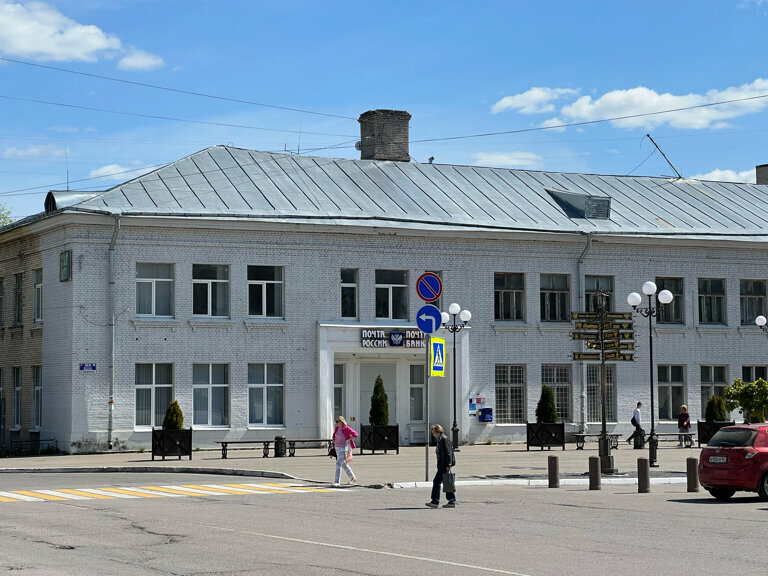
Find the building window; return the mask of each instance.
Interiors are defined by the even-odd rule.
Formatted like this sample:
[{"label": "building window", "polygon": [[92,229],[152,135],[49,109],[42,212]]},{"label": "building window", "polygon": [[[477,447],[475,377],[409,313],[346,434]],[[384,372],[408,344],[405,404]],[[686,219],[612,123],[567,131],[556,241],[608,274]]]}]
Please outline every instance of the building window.
[{"label": "building window", "polygon": [[66,282],[71,281],[72,277],[72,250],[67,250],[60,253],[60,282]]},{"label": "building window", "polygon": [[571,422],[571,365],[548,365],[546,364],[542,366],[542,385],[546,385],[553,389],[555,400],[555,404],[558,414],[560,422]]},{"label": "building window", "polygon": [[[602,422],[601,366],[598,364],[587,364],[587,422]],[[616,378],[616,364],[606,364],[606,422],[617,422]]]},{"label": "building window", "polygon": [[0,278],[0,327],[4,327],[4,301],[5,303],[4,294],[4,278]]},{"label": "building window", "polygon": [[409,420],[412,422],[423,422],[425,418],[425,392],[424,388],[425,378],[425,368],[424,364],[411,364],[410,369]]},{"label": "building window", "polygon": [[607,276],[588,276],[585,276],[585,312],[591,312],[593,313],[598,311],[601,303],[600,292],[607,293],[605,300],[606,311],[610,312],[614,310],[613,277]]},{"label": "building window", "polygon": [[344,406],[345,372],[344,374],[345,364],[335,364],[334,367],[334,416],[343,415],[345,414]]},{"label": "building window", "polygon": [[358,270],[351,268],[341,268],[341,314],[342,318],[357,318],[358,314],[357,307],[358,275]]},{"label": "building window", "polygon": [[408,317],[408,276],[407,271],[401,270],[375,270],[375,302],[376,308],[375,312],[376,318],[381,318],[397,320],[406,320]]},{"label": "building window", "polygon": [[740,293],[741,325],[753,325],[756,317],[760,315],[765,315],[766,307],[766,280],[740,280]]},{"label": "building window", "polygon": [[169,263],[136,263],[136,314],[144,316],[174,317],[174,265]]},{"label": "building window", "polygon": [[761,378],[768,381],[768,367],[758,365],[754,366],[744,365],[742,368],[742,380],[745,382],[753,382],[758,379]]},{"label": "building window", "polygon": [[684,283],[682,278],[656,278],[656,282],[658,291],[667,290],[671,292],[674,298],[672,302],[668,304],[658,306],[657,323],[666,324],[684,324],[684,318],[683,312],[684,308]]},{"label": "building window", "polygon": [[148,363],[135,365],[135,427],[158,427],[162,426],[167,409],[173,398],[173,365],[169,363]]},{"label": "building window", "polygon": [[224,317],[229,317],[229,269],[228,265],[193,264],[193,314],[201,316]]},{"label": "building window", "polygon": [[225,364],[193,364],[193,424],[202,427],[228,427],[230,420],[229,395],[229,366]]},{"label": "building window", "polygon": [[494,273],[494,319],[503,321],[506,320],[524,320],[525,301],[524,298],[524,277],[522,273],[500,273]]},{"label": "building window", "polygon": [[284,426],[284,368],[282,364],[258,364],[248,364],[248,377],[249,425],[268,426]]},{"label": "building window", "polygon": [[23,321],[23,274],[19,273],[14,275],[14,317],[13,315],[14,325],[22,325]]},{"label": "building window", "polygon": [[725,294],[725,279],[714,279],[698,278],[698,294],[699,322],[702,324],[725,324],[725,312],[724,308]]},{"label": "building window", "polygon": [[676,420],[681,407],[685,402],[684,365],[658,365],[658,420]]},{"label": "building window", "polygon": [[33,313],[34,313],[34,322],[41,322],[43,318],[43,269],[34,269],[34,286],[35,292]]},{"label": "building window", "polygon": [[248,285],[248,315],[252,317],[277,318],[283,318],[283,267],[249,265],[247,269]]},{"label": "building window", "polygon": [[12,367],[12,380],[13,386],[12,409],[12,427],[18,430],[21,426],[21,413],[22,391],[21,367]]},{"label": "building window", "polygon": [[701,378],[701,410],[703,415],[709,399],[715,396],[722,397],[724,389],[728,386],[726,374],[726,366],[722,365],[702,365],[700,370]]},{"label": "building window", "polygon": [[564,322],[570,320],[569,299],[570,301],[569,282],[569,276],[560,274],[542,274],[540,288],[540,306],[541,320],[548,322]]},{"label": "building window", "polygon": [[42,366],[36,364],[32,369],[33,392],[32,413],[31,426],[36,429],[40,429],[42,425]]},{"label": "building window", "polygon": [[525,365],[519,364],[508,365],[502,364],[495,366],[495,395],[496,423],[501,424],[521,424],[526,422],[526,390]]}]

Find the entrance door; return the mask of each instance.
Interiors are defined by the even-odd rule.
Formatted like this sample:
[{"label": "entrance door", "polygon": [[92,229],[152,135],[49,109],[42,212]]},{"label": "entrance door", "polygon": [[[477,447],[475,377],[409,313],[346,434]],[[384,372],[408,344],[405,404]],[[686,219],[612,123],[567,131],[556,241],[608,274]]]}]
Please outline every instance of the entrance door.
[{"label": "entrance door", "polygon": [[377,377],[381,376],[388,399],[389,423],[391,425],[397,424],[397,380],[396,376],[397,372],[395,363],[365,362],[361,362],[360,367],[360,380],[359,384],[360,396],[360,423],[366,425],[370,424],[369,418],[369,414],[371,403],[371,398]]}]

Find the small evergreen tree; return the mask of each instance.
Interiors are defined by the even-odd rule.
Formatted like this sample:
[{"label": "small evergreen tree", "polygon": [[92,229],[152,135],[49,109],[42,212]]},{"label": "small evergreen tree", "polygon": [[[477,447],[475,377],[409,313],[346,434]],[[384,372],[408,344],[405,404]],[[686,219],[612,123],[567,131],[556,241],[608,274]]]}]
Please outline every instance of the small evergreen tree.
[{"label": "small evergreen tree", "polygon": [[705,421],[709,422],[722,421],[726,421],[727,415],[724,400],[719,396],[712,396],[707,403],[705,413]]},{"label": "small evergreen tree", "polygon": [[552,388],[545,385],[542,388],[541,396],[537,406],[535,414],[537,423],[556,423],[558,420],[558,415],[555,404],[554,392]]},{"label": "small evergreen tree", "polygon": [[369,413],[369,421],[372,426],[385,426],[389,424],[388,407],[388,397],[384,388],[383,381],[380,375],[378,375],[375,384],[371,401],[371,407]]},{"label": "small evergreen tree", "polygon": [[166,412],[162,427],[165,430],[179,430],[183,429],[183,413],[178,403],[175,399],[169,405]]}]

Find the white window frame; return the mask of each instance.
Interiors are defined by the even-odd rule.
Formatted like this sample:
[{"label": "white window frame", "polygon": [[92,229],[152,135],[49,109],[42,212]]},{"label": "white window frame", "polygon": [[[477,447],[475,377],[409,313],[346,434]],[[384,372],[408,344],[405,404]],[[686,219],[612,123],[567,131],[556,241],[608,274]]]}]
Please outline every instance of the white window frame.
[{"label": "white window frame", "polygon": [[[248,368],[248,428],[285,428],[285,365],[280,363],[249,363]],[[279,409],[281,422],[268,421],[269,413],[270,392],[279,391],[280,405]],[[262,411],[260,418],[255,418],[251,410],[251,395],[260,395]],[[262,370],[263,380],[257,383],[250,367],[260,366]]]},{"label": "white window frame", "polygon": [[[420,364],[413,364],[409,365],[409,396],[408,423],[424,423],[426,418],[425,413],[425,403],[426,399],[425,394],[425,366],[423,362]],[[413,415],[414,409],[414,400],[413,391],[419,391],[421,398],[421,416],[415,419]]]},{"label": "white window frame", "polygon": [[[494,272],[494,321],[525,321],[525,275],[522,273],[510,272]],[[513,287],[512,279],[517,279],[519,276],[521,288]],[[498,287],[497,281],[502,280],[504,287]],[[509,299],[509,306],[504,306],[504,303]]]},{"label": "white window frame", "polygon": [[[676,421],[681,405],[687,404],[686,395],[686,374],[685,365],[677,364],[661,364],[657,366],[657,419],[660,421],[664,420],[669,421]],[[674,390],[679,388],[679,401],[674,403]],[[674,379],[674,369],[679,369],[681,380]],[[669,407],[669,413],[662,415],[662,410],[665,405]]]},{"label": "white window frame", "polygon": [[34,282],[35,296],[33,310],[34,322],[42,322],[43,318],[43,270],[41,268],[33,270],[34,276]]},{"label": "white window frame", "polygon": [[[230,317],[231,296],[230,289],[230,266],[225,264],[193,264],[193,315],[197,317],[226,318]],[[222,314],[214,314],[212,309],[214,288],[216,288],[218,284],[222,284],[226,285],[226,311]],[[195,266],[208,266],[215,267],[220,271],[226,271],[226,278],[206,279],[195,278]],[[194,313],[195,308],[199,303],[196,299],[195,289],[200,286],[206,286],[206,313]]]},{"label": "white window frame", "polygon": [[524,424],[527,420],[527,391],[526,364],[496,364],[495,369],[495,413],[494,418],[497,425],[512,424]]},{"label": "white window frame", "polygon": [[[601,406],[602,398],[600,377],[601,378],[601,364],[587,364],[587,423],[593,423],[602,422],[602,411]],[[606,422],[617,422],[616,372],[617,368],[615,364],[606,364]]]},{"label": "white window frame", "polygon": [[[570,278],[569,274],[547,273],[540,274],[540,320],[543,322],[570,322]],[[560,288],[554,285],[550,286],[544,284],[556,284],[559,279],[565,279],[565,288]]]},{"label": "white window frame", "polygon": [[593,313],[598,311],[600,303],[600,292],[607,293],[606,312],[612,312],[614,308],[614,277],[602,275],[585,275],[585,312],[589,312]]},{"label": "white window frame", "polygon": [[17,431],[21,429],[21,413],[22,391],[22,369],[19,365],[12,367],[12,386],[13,390],[12,407],[12,412],[11,431]]},{"label": "white window frame", "polygon": [[[167,405],[163,407],[158,406],[158,394],[160,390],[169,390],[168,398],[172,401],[174,397],[174,367],[173,363],[164,363],[140,362],[135,364],[134,393],[135,404],[134,409],[134,428],[137,430],[150,430],[155,427],[161,427],[168,407]],[[138,399],[139,391],[148,390],[150,395],[150,420],[149,424],[138,424],[138,414],[139,404]],[[139,366],[151,366],[151,382],[139,384]],[[159,381],[159,367],[166,368],[170,378],[170,382],[163,382]]]},{"label": "white window frame", "polygon": [[[251,318],[284,318],[284,268],[280,266],[258,265],[247,265],[247,282],[248,286],[247,295],[248,316]],[[259,291],[261,298],[262,310],[258,313],[253,314],[251,310],[252,304],[252,291]],[[271,270],[272,279],[262,278],[251,279],[252,271],[255,276],[259,269]],[[270,301],[274,302],[274,309],[270,310]]]},{"label": "white window frame", "polygon": [[42,426],[42,365],[32,365],[33,396],[31,418],[31,431],[39,431]]},{"label": "white window frame", "polygon": [[[341,317],[354,319],[358,318],[358,286],[359,270],[355,268],[340,268],[341,292]],[[345,300],[345,292],[350,295],[352,302],[353,314],[345,314],[344,304]],[[345,271],[347,274],[352,273],[354,278],[351,282],[349,277],[345,277]]]},{"label": "white window frame", "polygon": [[[375,269],[375,315],[377,319],[402,320],[407,320],[409,315],[408,308],[408,271],[399,269]],[[384,275],[390,273],[402,274],[404,280],[400,282],[391,282],[379,281],[379,274]],[[379,295],[381,291],[386,291],[387,295],[387,308],[386,315],[381,314],[378,306],[379,300]],[[395,307],[395,303],[402,298],[402,315],[396,316]]]},{"label": "white window frame", "polygon": [[65,250],[60,253],[60,282],[68,282],[72,280],[72,250]]},{"label": "white window frame", "polygon": [[[727,303],[726,298],[727,294],[726,281],[724,278],[698,278],[698,300],[699,324],[716,325],[727,325]],[[718,282],[722,284],[722,293],[714,292],[712,288],[712,282]],[[702,282],[708,287],[708,291],[702,291]]]},{"label": "white window frame", "polygon": [[763,378],[764,380],[768,380],[768,366],[762,365],[742,365],[742,380],[745,382],[753,382],[759,378]]},{"label": "white window frame", "polygon": [[[194,363],[193,368],[193,428],[206,429],[229,429],[231,422],[231,417],[230,368],[229,364],[223,363]],[[225,389],[226,397],[224,407],[226,410],[225,423],[213,424],[213,409],[214,389]],[[204,390],[207,392],[207,396],[205,409],[206,413],[206,423],[201,423],[195,420],[198,409],[196,391]],[[208,368],[207,373],[207,382],[204,383],[195,381],[195,366],[205,366]],[[214,366],[219,367],[225,367],[224,376],[225,382],[213,382],[214,375],[213,372]]]},{"label": "white window frame", "polygon": [[573,413],[572,408],[572,366],[569,364],[542,364],[541,369],[541,383],[553,389],[558,417],[559,422],[571,422]]},{"label": "white window frame", "polygon": [[334,412],[334,416],[345,415],[345,375],[346,365],[342,363],[336,363],[334,366],[334,396],[333,400]]},{"label": "white window frame", "polygon": [[[741,325],[753,325],[756,317],[760,315],[765,315],[766,311],[766,280],[756,279],[740,279],[740,315]],[[760,287],[762,287],[762,293],[760,293]]]},{"label": "white window frame", "polygon": [[[136,262],[136,308],[135,312],[137,317],[150,317],[173,318],[175,315],[175,266],[173,263],[159,262]],[[152,277],[140,277],[139,266],[146,265],[165,265],[170,267],[170,278]],[[168,306],[170,309],[170,314],[158,314],[158,293],[157,288],[159,284],[169,284],[169,299]],[[139,312],[139,285],[149,285],[151,288],[151,310],[148,312]]]},{"label": "white window frame", "polygon": [[[722,392],[728,385],[728,365],[700,365],[700,372],[701,398],[701,411],[703,416],[706,409],[706,405],[711,397],[716,396],[722,397]],[[716,371],[722,371],[722,376],[719,380],[716,375]]]}]

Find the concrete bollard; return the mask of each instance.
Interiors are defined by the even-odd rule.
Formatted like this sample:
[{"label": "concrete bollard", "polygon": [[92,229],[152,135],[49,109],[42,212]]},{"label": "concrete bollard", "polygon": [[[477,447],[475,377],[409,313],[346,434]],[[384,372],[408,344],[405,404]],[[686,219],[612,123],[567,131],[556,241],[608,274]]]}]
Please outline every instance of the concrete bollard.
[{"label": "concrete bollard", "polygon": [[638,458],[637,463],[638,487],[638,493],[650,493],[650,460],[647,458]]},{"label": "concrete bollard", "polygon": [[687,492],[699,492],[698,467],[698,459],[695,457],[689,457],[686,459],[687,471]]},{"label": "concrete bollard", "polygon": [[559,469],[559,461],[558,456],[550,455],[548,458],[548,468],[549,488],[560,488]]},{"label": "concrete bollard", "polygon": [[601,490],[601,479],[600,462],[600,458],[596,456],[590,456],[589,459],[589,490]]}]

